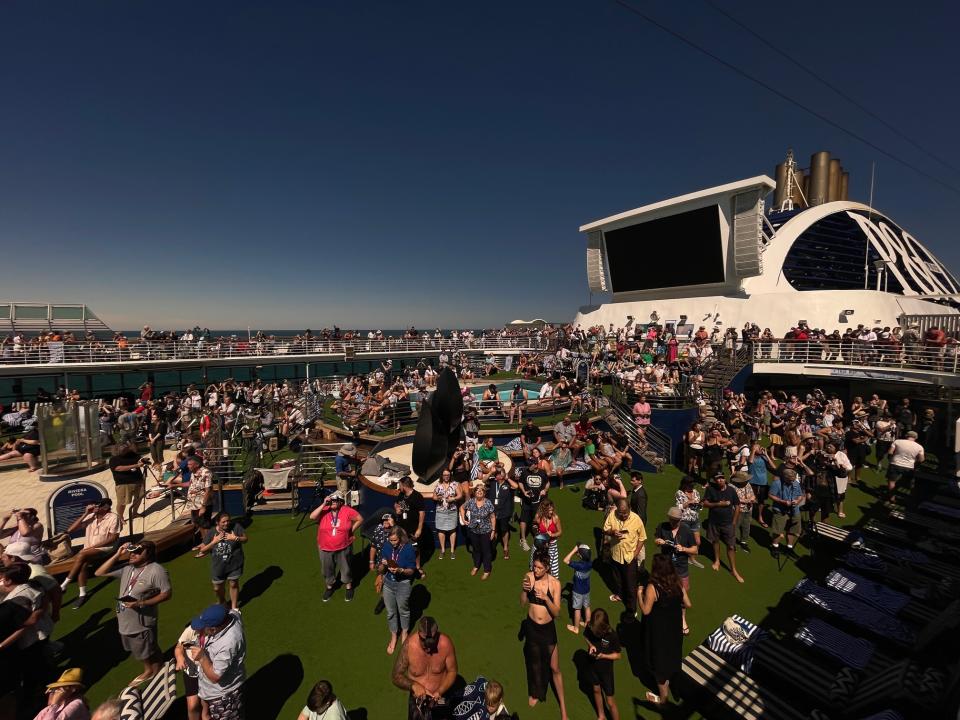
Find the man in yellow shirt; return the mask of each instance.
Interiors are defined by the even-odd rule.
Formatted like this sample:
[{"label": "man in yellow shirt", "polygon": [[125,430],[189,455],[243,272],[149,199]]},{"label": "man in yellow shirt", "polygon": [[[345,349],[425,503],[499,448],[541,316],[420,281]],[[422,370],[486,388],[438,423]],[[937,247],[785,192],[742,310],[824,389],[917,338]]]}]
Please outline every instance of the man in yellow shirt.
[{"label": "man in yellow shirt", "polygon": [[602,530],[604,541],[610,548],[616,592],[610,596],[611,602],[624,602],[628,618],[634,618],[637,610],[638,563],[644,561],[644,543],[647,537],[643,521],[630,510],[629,501],[625,498],[619,498],[616,503],[616,509],[607,515]]}]

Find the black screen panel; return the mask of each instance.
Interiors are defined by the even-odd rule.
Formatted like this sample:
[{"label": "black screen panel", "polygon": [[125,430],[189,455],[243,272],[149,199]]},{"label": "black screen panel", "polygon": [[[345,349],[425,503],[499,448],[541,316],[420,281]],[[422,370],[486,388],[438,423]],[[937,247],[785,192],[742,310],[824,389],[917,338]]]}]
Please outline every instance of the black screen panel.
[{"label": "black screen panel", "polygon": [[718,204],[603,233],[605,240],[613,293],[723,282],[725,278],[720,225],[720,210]]}]

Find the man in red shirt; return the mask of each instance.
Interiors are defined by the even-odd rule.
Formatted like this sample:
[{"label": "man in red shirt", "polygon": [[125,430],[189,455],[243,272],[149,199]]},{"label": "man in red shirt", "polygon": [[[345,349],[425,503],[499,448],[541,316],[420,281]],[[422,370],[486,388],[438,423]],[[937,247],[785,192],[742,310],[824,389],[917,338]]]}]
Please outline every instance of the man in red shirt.
[{"label": "man in red shirt", "polygon": [[344,495],[338,491],[325,498],[322,504],[311,513],[310,518],[318,522],[317,542],[326,587],[322,598],[325,603],[332,597],[338,573],[346,589],[345,601],[350,602],[354,596],[354,590],[349,562],[354,536],[362,523],[362,516],[354,509],[344,505]]}]

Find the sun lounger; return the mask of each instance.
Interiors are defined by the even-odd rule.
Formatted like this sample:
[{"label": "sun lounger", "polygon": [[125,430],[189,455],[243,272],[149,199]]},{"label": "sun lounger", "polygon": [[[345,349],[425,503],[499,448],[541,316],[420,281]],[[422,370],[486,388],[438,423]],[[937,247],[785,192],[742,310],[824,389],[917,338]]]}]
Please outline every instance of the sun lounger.
[{"label": "sun lounger", "polygon": [[909,595],[890,588],[886,585],[863,577],[849,570],[842,569],[831,572],[824,581],[827,587],[850,596],[892,616],[899,615],[905,619],[924,625],[936,616],[936,610],[911,599]]},{"label": "sun lounger", "polygon": [[826,654],[844,665],[861,671],[868,666],[875,655],[876,647],[872,642],[849,634],[819,618],[807,618],[794,634],[794,640],[815,651]]},{"label": "sun lounger", "polygon": [[960,530],[956,521],[942,520],[933,516],[910,510],[894,509],[890,511],[889,517],[894,520],[921,528],[929,534],[935,537],[944,539],[954,543],[960,541]]},{"label": "sun lounger", "polygon": [[903,646],[911,646],[917,638],[914,631],[900,620],[863,602],[857,600],[842,592],[822,587],[810,580],[805,578],[796,585],[792,592],[810,605],[832,616],[836,617],[882,638]]},{"label": "sun lounger", "polygon": [[919,504],[918,508],[919,510],[947,517],[955,521],[960,519],[960,507],[956,507],[932,501],[924,501]]},{"label": "sun lounger", "polygon": [[708,648],[701,645],[694,649],[683,661],[682,668],[684,674],[703,694],[707,702],[722,708],[730,715],[747,720],[825,720],[828,716],[817,710],[806,712],[799,710],[794,702],[782,699],[774,694],[771,690],[727,662]]}]

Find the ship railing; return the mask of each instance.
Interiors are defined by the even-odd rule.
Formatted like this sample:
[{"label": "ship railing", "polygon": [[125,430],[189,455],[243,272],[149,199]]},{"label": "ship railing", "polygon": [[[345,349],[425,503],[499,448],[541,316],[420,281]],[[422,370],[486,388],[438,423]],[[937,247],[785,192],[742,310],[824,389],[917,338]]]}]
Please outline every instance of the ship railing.
[{"label": "ship railing", "polygon": [[904,343],[892,344],[879,341],[875,342],[832,340],[805,340],[778,339],[769,341],[760,340],[754,343],[752,349],[753,363],[806,364],[823,364],[854,367],[870,367],[902,370],[906,369],[942,373],[956,374],[959,368],[960,342],[950,341],[941,346],[918,343]]},{"label": "ship railing", "polygon": [[518,352],[545,351],[551,349],[551,340],[545,337],[525,336],[504,337],[392,339],[310,340],[279,339],[275,340],[203,340],[190,342],[138,341],[119,342],[107,341],[69,343],[59,342],[33,343],[18,345],[5,341],[0,352],[0,364],[17,365],[136,362],[174,360],[212,360],[236,358],[281,358],[295,356],[322,356],[353,357],[364,354],[382,354],[419,352],[429,354],[512,350]]}]

